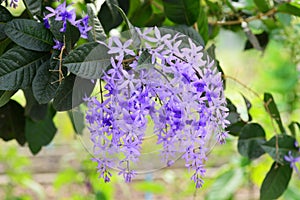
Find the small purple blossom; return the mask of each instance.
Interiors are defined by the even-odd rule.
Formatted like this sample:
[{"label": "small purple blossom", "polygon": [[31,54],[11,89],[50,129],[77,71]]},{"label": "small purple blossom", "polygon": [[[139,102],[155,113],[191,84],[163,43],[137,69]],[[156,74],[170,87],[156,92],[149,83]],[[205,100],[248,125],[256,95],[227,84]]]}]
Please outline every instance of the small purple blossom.
[{"label": "small purple blossom", "polygon": [[[197,188],[202,186],[205,173],[205,163],[209,149],[207,145],[213,136],[219,143],[223,144],[227,136],[225,129],[229,123],[226,119],[228,115],[221,76],[214,66],[214,62],[208,57],[204,58],[203,47],[196,46],[190,38],[184,45],[184,36],[178,33],[174,34],[164,34],[156,27],[147,29],[143,32],[137,28],[137,32],[142,40],[142,50],[132,51],[132,39],[128,39],[113,37],[108,40],[108,52],[111,56],[111,68],[100,78],[104,83],[104,89],[99,98],[94,97],[86,98],[88,109],[86,115],[86,120],[91,134],[90,138],[94,146],[94,154],[98,163],[98,169],[100,176],[106,180],[105,173],[110,168],[120,169],[119,175],[123,175],[126,182],[130,182],[137,173],[132,168],[137,165],[142,155],[143,143],[146,139],[146,134],[150,119],[153,123],[153,132],[156,137],[156,145],[161,146],[160,155],[165,166],[171,166],[180,154],[185,161],[187,167],[194,172],[191,178],[195,183]],[[149,63],[140,65],[138,60],[144,50],[149,53]],[[110,164],[105,164],[106,160],[110,160]]]},{"label": "small purple blossom", "polygon": [[61,50],[64,45],[64,43],[59,41],[59,40],[54,39],[55,45],[54,44],[53,49]]},{"label": "small purple blossom", "polygon": [[299,171],[296,165],[297,162],[300,162],[300,156],[298,157],[293,157],[291,150],[290,152],[289,150],[288,155],[285,155],[284,158],[286,161],[290,163],[290,167],[294,169],[295,170],[298,175],[299,173]]},{"label": "small purple blossom", "polygon": [[88,30],[89,32],[92,28],[92,27],[88,25],[89,16],[87,14],[85,17],[81,19],[76,21],[75,23],[79,30],[82,38],[83,38],[87,39],[88,37]]},{"label": "small purple blossom", "polygon": [[17,8],[18,6],[18,0],[11,0],[10,5],[10,7]]}]

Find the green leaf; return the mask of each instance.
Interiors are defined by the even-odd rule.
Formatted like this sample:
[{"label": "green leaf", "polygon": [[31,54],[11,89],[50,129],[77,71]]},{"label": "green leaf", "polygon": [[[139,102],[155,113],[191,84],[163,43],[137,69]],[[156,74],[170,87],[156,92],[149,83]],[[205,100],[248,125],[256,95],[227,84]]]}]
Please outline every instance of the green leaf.
[{"label": "green leaf", "polygon": [[300,6],[298,5],[296,4],[298,3],[283,3],[285,4],[281,4],[277,7],[277,11],[280,12],[289,14],[297,16],[300,16]]},{"label": "green leaf", "polygon": [[46,117],[42,120],[36,122],[30,119],[31,118],[26,118],[25,133],[28,144],[30,149],[33,154],[37,154],[41,149],[42,147],[47,145],[51,142],[54,137],[57,130],[57,129],[54,124],[53,119],[56,113],[51,104],[49,104]]},{"label": "green leaf", "polygon": [[26,7],[30,12],[32,16],[39,15],[37,16],[41,16],[42,12],[41,13],[42,7],[42,0],[24,0],[24,4],[25,2]]},{"label": "green leaf", "polygon": [[200,5],[200,1],[190,0],[163,0],[163,4],[165,13],[168,18],[172,21],[178,24],[180,24],[193,25],[197,20],[199,15]]},{"label": "green leaf", "polygon": [[208,41],[209,37],[209,32],[208,27],[209,29],[207,16],[206,14],[203,7],[201,6],[200,5],[198,20],[197,18],[197,23],[198,31],[202,38],[203,38],[205,45]]},{"label": "green leaf", "polygon": [[83,112],[80,107],[79,105],[78,107],[73,109],[70,111],[68,111],[68,115],[71,121],[73,128],[75,132],[76,133],[82,135],[85,127],[85,116]]},{"label": "green leaf", "polygon": [[59,86],[58,77],[58,72],[52,71],[49,70],[54,70],[58,68],[58,65],[56,68],[56,65],[50,64],[50,60],[47,60],[41,65],[36,74],[36,75],[33,80],[32,84],[32,88],[33,94],[38,103],[42,104],[46,104],[47,103],[52,99],[53,99]]},{"label": "green leaf", "polygon": [[10,100],[9,102],[2,107],[0,107],[0,136],[4,141],[8,141],[15,138],[20,145],[24,145],[26,141],[25,138],[25,134],[24,130],[25,124],[24,113],[24,109],[20,104],[13,100]]},{"label": "green leaf", "polygon": [[264,98],[265,108],[266,110],[277,123],[282,134],[286,134],[286,132],[283,126],[281,119],[280,114],[277,108],[276,104],[272,95],[268,93],[264,93]]},{"label": "green leaf", "polygon": [[247,123],[243,121],[236,121],[238,122],[229,125],[226,129],[226,131],[228,131],[230,135],[237,136],[239,136],[242,129]]},{"label": "green leaf", "polygon": [[147,0],[142,3],[144,4],[139,5],[139,7],[134,11],[130,17],[130,19],[131,23],[135,26],[139,26],[140,27],[144,26],[151,17],[152,16],[152,12],[151,1]]},{"label": "green leaf", "polygon": [[32,88],[28,88],[28,89],[23,90],[25,98],[26,98],[25,115],[34,121],[36,121],[43,120],[46,116],[48,108],[48,105],[46,104],[39,104],[35,98],[32,91]]},{"label": "green leaf", "polygon": [[9,45],[10,43],[11,45],[11,40],[8,38],[5,39],[1,41],[0,42],[0,56],[4,53],[6,49]]},{"label": "green leaf", "polygon": [[208,194],[205,199],[208,200],[228,200],[234,193],[243,182],[244,180],[243,175],[243,171],[240,169],[230,169],[223,173],[214,180],[214,182],[210,188],[210,190]]},{"label": "green leaf", "polygon": [[13,17],[9,11],[4,7],[0,5],[0,22],[4,22],[4,23],[9,21],[13,19]]},{"label": "green leaf", "polygon": [[296,127],[298,127],[299,132],[300,130],[300,123],[298,122],[291,122],[289,126],[288,127],[291,133],[295,138],[296,136]]},{"label": "green leaf", "polygon": [[255,159],[259,157],[263,154],[265,153],[261,146],[266,140],[265,137],[265,132],[263,128],[259,124],[255,123],[252,123],[245,125],[241,130],[238,141],[238,150],[241,155],[250,159]]},{"label": "green leaf", "polygon": [[274,0],[254,0],[254,2],[259,10],[262,12],[266,12],[270,10],[274,4],[273,1]]},{"label": "green leaf", "polygon": [[88,3],[87,6],[87,13],[89,17],[89,24],[92,28],[88,33],[88,39],[90,42],[94,41],[94,42],[98,41],[102,41],[106,39],[106,35],[101,23],[97,16],[96,11],[95,5],[91,3]]},{"label": "green leaf", "polygon": [[270,140],[263,144],[261,146],[267,154],[268,153],[273,159],[273,160],[281,164],[289,164],[289,162],[285,161],[284,156],[287,155],[290,150],[293,154],[297,154],[299,149],[296,147],[295,146],[295,142],[296,142],[295,138],[292,137],[288,135],[274,135]]},{"label": "green leaf", "polygon": [[121,8],[116,5],[115,6],[115,7],[120,13],[122,17],[125,21],[125,22],[128,27],[130,33],[130,37],[133,41],[133,45],[138,48],[139,48],[140,44],[141,44],[141,40],[140,37],[135,28],[131,23],[122,9],[123,8]]},{"label": "green leaf", "polygon": [[262,184],[260,191],[260,200],[265,200],[276,199],[280,197],[287,188],[288,185],[292,174],[292,168],[288,165],[281,165],[278,163],[274,162],[271,168],[267,174]]},{"label": "green leaf", "polygon": [[105,32],[109,32],[112,28],[114,28],[118,26],[122,23],[122,18],[119,13],[117,9],[113,6],[118,6],[126,13],[128,12],[129,6],[129,0],[106,0],[104,4],[102,5],[99,14],[98,12],[98,17],[100,20],[101,24],[102,24],[105,31]]},{"label": "green leaf", "polygon": [[97,79],[101,78],[104,69],[105,70],[110,64],[110,59],[111,55],[107,54],[108,50],[108,48],[102,44],[101,44],[95,42],[91,43],[87,43],[82,45],[75,49],[76,50],[71,51],[69,55],[64,58],[63,65],[66,66],[69,70],[69,71],[83,78],[93,79]]},{"label": "green leaf", "polygon": [[44,27],[43,23],[40,23],[33,20],[25,19],[13,19],[13,20],[7,23],[5,28],[5,32],[9,38],[19,45],[27,49],[38,51],[48,51],[52,48],[53,44],[53,37],[50,31]]},{"label": "green leaf", "polygon": [[251,121],[252,119],[252,117],[249,112],[252,106],[251,102],[242,94],[241,94],[243,98],[246,105],[248,116],[248,121]]},{"label": "green leaf", "polygon": [[16,90],[11,90],[13,91],[0,91],[0,107],[4,106],[5,104],[9,102],[10,98],[16,93]]},{"label": "green leaf", "polygon": [[58,111],[64,111],[69,110],[77,106],[82,103],[85,96],[89,96],[92,92],[94,88],[95,84],[89,79],[85,79],[78,77],[73,74],[68,75],[59,87],[56,95],[54,99],[53,104],[54,108]]},{"label": "green leaf", "polygon": [[46,61],[49,57],[49,55],[44,53],[31,51],[18,46],[16,46],[3,54],[0,58],[0,90],[16,90],[20,88],[26,88],[30,86],[38,68],[40,67],[42,63]]}]

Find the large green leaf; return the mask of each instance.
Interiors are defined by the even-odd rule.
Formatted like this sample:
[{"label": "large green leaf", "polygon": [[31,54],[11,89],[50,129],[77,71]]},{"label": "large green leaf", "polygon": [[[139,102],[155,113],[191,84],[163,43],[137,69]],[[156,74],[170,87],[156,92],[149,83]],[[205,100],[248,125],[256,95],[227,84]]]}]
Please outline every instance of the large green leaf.
[{"label": "large green leaf", "polygon": [[89,17],[89,24],[92,28],[88,33],[88,39],[91,43],[93,40],[94,42],[98,41],[102,41],[105,40],[106,36],[106,35],[103,28],[101,23],[97,16],[95,5],[91,3],[88,3],[87,6],[87,13]]},{"label": "large green leaf", "polygon": [[[10,45],[12,41],[8,38],[5,39],[1,41],[0,42],[0,56],[6,51],[8,46],[9,46],[9,43]],[[1,27],[1,23],[0,25]]]},{"label": "large green leaf", "polygon": [[13,17],[9,11],[4,7],[1,5],[0,6],[0,22],[7,22],[13,19]]},{"label": "large green leaf", "polygon": [[49,104],[46,117],[42,120],[38,121],[34,121],[31,119],[27,117],[26,120],[25,131],[25,135],[30,149],[33,154],[36,154],[41,150],[42,146],[46,146],[47,145],[51,142],[54,137],[57,130],[55,126],[53,120],[54,115],[55,116],[56,112],[53,108],[52,105]]},{"label": "large green leaf", "polygon": [[47,103],[52,99],[53,99],[59,86],[58,77],[58,72],[49,70],[57,70],[57,67],[50,64],[50,60],[48,60],[42,64],[38,70],[35,77],[34,78],[32,84],[32,88],[34,96],[38,103],[42,104],[46,104]]},{"label": "large green leaf", "polygon": [[129,8],[129,0],[106,0],[104,4],[102,5],[99,14],[98,12],[98,17],[100,20],[101,24],[102,24],[105,31],[105,32],[109,32],[111,29],[116,27],[122,23],[122,18],[119,13],[115,6],[119,6],[125,13],[127,13]]},{"label": "large green leaf", "polygon": [[295,2],[296,3],[287,3],[281,4],[277,7],[277,11],[280,12],[289,14],[297,16],[300,16],[300,8],[299,4]]},{"label": "large green leaf", "polygon": [[251,123],[246,125],[241,129],[239,136],[238,143],[238,150],[241,155],[249,158],[250,159],[255,159],[259,157],[263,154],[265,153],[261,146],[261,144],[265,142],[266,141],[265,136],[265,132],[264,130],[259,124],[255,123]]},{"label": "large green leaf", "polygon": [[130,19],[131,23],[135,26],[139,26],[140,27],[145,25],[151,17],[152,13],[151,1],[150,0],[146,0],[143,4],[139,5],[139,7],[135,9],[135,10],[132,14],[129,19]]},{"label": "large green leaf", "polygon": [[17,141],[20,145],[24,145],[26,141],[25,138],[25,134],[24,130],[25,124],[24,113],[24,109],[20,104],[13,100],[10,100],[9,102],[2,107],[0,107],[0,137],[5,141],[11,140],[12,139],[16,139]]},{"label": "large green leaf", "polygon": [[280,114],[278,110],[274,99],[272,95],[268,93],[264,93],[264,98],[265,108],[267,111],[271,116],[277,123],[282,134],[285,134],[286,132],[283,126],[281,119]]},{"label": "large green leaf", "polygon": [[77,106],[79,107],[73,109],[70,111],[68,111],[68,115],[71,121],[73,128],[75,132],[76,133],[82,135],[85,127],[85,116],[80,106]]},{"label": "large green leaf", "polygon": [[4,106],[5,104],[9,102],[10,98],[16,93],[16,90],[8,91],[3,91],[5,90],[1,91],[0,92],[0,107]]},{"label": "large green leaf", "polygon": [[28,88],[28,89],[23,90],[25,98],[26,98],[25,115],[34,121],[36,121],[43,120],[46,116],[48,108],[48,105],[46,104],[39,104],[35,98],[32,91],[32,88]]},{"label": "large green leaf", "polygon": [[85,96],[89,96],[92,92],[94,88],[95,84],[89,79],[85,79],[78,77],[73,74],[69,74],[71,75],[67,76],[59,87],[56,95],[54,99],[53,104],[54,108],[58,111],[65,111],[70,110],[75,107],[82,103]]},{"label": "large green leaf", "polygon": [[200,1],[194,0],[163,0],[163,4],[165,13],[168,18],[172,21],[179,24],[193,25],[197,20],[199,15],[200,5]]},{"label": "large green leaf", "polygon": [[270,10],[274,4],[273,0],[254,0],[254,2],[259,10],[262,12],[266,12]]},{"label": "large green leaf", "polygon": [[201,6],[199,10],[199,15],[197,21],[198,31],[201,36],[203,38],[205,45],[208,41],[209,37],[209,29],[207,16],[205,12],[203,7]]},{"label": "large green leaf", "polygon": [[44,61],[46,61],[49,57],[49,55],[44,53],[27,50],[21,47],[16,46],[3,54],[0,58],[0,90],[16,90],[20,88],[25,88],[31,86],[32,81],[36,73],[36,71]]},{"label": "large green leaf", "polygon": [[293,122],[290,123],[288,127],[291,133],[295,138],[296,136],[296,129],[297,127],[300,132],[300,123],[298,122],[293,121]]},{"label": "large green leaf", "polygon": [[108,50],[108,48],[102,44],[101,44],[95,42],[91,43],[87,43],[80,46],[74,50],[70,52],[70,53],[64,60],[63,65],[67,67],[69,71],[83,78],[93,79],[97,79],[101,78],[104,69],[105,70],[110,64],[110,59],[111,55],[107,54]]},{"label": "large green leaf", "polygon": [[267,200],[276,199],[280,197],[287,188],[288,185],[292,174],[292,168],[288,165],[281,165],[278,163],[274,162],[271,168],[267,174],[262,184],[260,191],[260,200]]},{"label": "large green leaf", "polygon": [[41,14],[42,6],[42,0],[24,0],[24,4],[25,3],[27,9],[29,10],[32,15],[32,16],[39,15],[39,17],[42,13]]},{"label": "large green leaf", "polygon": [[51,33],[48,29],[46,29],[42,23],[37,22],[33,20],[25,19],[13,19],[13,20],[7,23],[5,28],[5,32],[9,38],[19,45],[23,47],[31,50],[40,51],[48,51],[52,48],[53,44],[53,37]]},{"label": "large green leaf", "polygon": [[288,155],[289,150],[290,151],[295,155],[297,154],[299,149],[296,147],[295,146],[295,142],[296,142],[295,138],[292,137],[288,135],[274,135],[270,140],[263,144],[261,146],[267,154],[268,153],[273,159],[273,160],[279,163],[284,164],[290,164],[284,158],[285,155]]}]

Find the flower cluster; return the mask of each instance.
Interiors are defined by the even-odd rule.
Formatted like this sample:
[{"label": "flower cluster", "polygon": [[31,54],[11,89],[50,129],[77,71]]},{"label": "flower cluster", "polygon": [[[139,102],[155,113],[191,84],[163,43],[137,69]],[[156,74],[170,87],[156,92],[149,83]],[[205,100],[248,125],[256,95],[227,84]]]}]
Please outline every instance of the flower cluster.
[{"label": "flower cluster", "polygon": [[[67,22],[69,22],[73,25],[77,27],[80,32],[82,38],[87,38],[87,34],[89,30],[91,30],[92,27],[88,25],[88,21],[89,17],[87,14],[83,19],[76,20],[76,14],[75,9],[72,8],[72,4],[68,5],[67,7],[66,2],[65,0],[63,3],[59,5],[56,9],[54,9],[50,7],[46,7],[46,8],[50,13],[44,16],[43,21],[44,19],[44,24],[46,28],[50,28],[49,18],[54,17],[56,18],[53,18],[57,21],[59,21],[63,22],[62,27],[59,32],[65,32],[67,27]],[[57,41],[55,41],[56,43],[55,47],[57,48],[57,45],[59,45]]]},{"label": "flower cluster", "polygon": [[111,57],[111,68],[101,77],[100,84],[105,83],[98,98],[94,96],[86,98],[88,108],[86,119],[91,134],[90,138],[93,144],[94,161],[98,162],[98,173],[107,183],[111,178],[110,168],[118,169],[120,174],[124,176],[125,181],[129,182],[138,172],[133,169],[134,164],[139,163],[143,143],[146,139],[145,134],[150,121],[154,123],[153,133],[156,137],[156,145],[160,145],[162,162],[168,167],[175,162],[179,153],[186,163],[186,167],[194,171],[191,178],[196,184],[197,189],[202,186],[208,149],[207,144],[214,136],[219,143],[224,143],[227,134],[224,130],[228,123],[226,119],[228,114],[226,106],[221,75],[214,66],[214,61],[204,55],[202,47],[195,44],[190,38],[178,33],[170,34],[170,32],[165,34],[157,27],[144,30],[135,29],[141,41],[139,47],[134,47],[134,42],[131,38],[125,41],[117,37],[111,37],[106,45],[109,49],[108,53]]}]

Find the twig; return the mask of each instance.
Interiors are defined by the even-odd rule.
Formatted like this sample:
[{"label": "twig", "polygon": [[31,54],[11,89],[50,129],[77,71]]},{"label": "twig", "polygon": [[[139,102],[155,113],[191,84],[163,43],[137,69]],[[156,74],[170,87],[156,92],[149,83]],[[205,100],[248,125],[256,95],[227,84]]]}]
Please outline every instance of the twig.
[{"label": "twig", "polygon": [[248,22],[263,18],[264,17],[266,17],[274,15],[277,11],[277,10],[278,9],[274,8],[265,13],[259,13],[258,15],[246,18],[246,19],[239,18],[238,20],[226,21],[209,21],[208,23],[212,25],[222,25],[220,26],[227,25],[237,25],[242,23],[243,21],[248,23]]},{"label": "twig", "polygon": [[59,82],[59,84],[61,84],[63,79],[64,79],[64,76],[62,70],[62,66],[63,54],[66,47],[65,44],[65,36],[62,38],[64,38],[64,42],[62,47],[60,51],[59,58],[58,56],[59,64],[59,69],[57,70],[48,70],[51,72],[58,72],[59,74],[59,79],[53,82],[50,83],[53,84],[57,82]]}]

